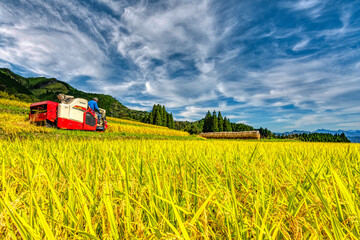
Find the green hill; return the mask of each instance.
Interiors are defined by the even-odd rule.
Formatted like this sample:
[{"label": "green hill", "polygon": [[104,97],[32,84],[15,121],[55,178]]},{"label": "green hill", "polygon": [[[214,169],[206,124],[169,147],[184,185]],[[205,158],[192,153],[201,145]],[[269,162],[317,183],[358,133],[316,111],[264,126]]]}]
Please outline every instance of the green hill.
[{"label": "green hill", "polygon": [[123,118],[130,118],[140,120],[149,113],[145,111],[139,111],[130,109],[123,105],[115,98],[109,95],[83,92],[74,88],[67,83],[58,80],[54,78],[36,77],[25,78],[12,72],[11,70],[4,68],[0,68],[0,90],[16,96],[21,100],[29,102],[43,101],[45,100],[58,101],[57,95],[61,93],[72,96],[89,100],[95,97],[99,98],[99,106],[107,111],[108,116]]}]

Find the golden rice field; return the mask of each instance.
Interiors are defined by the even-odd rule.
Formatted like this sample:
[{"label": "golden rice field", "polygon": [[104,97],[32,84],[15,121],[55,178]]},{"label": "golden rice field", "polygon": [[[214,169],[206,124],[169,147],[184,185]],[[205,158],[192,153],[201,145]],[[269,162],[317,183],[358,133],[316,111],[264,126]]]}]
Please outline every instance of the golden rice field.
[{"label": "golden rice field", "polygon": [[[134,121],[112,118],[112,122],[109,123],[109,127],[106,132],[115,133],[124,133],[146,135],[169,136],[189,136],[188,132],[174,130],[164,127],[142,123]],[[29,123],[28,115],[19,114],[15,114],[0,112],[0,135],[2,130],[2,132],[11,135],[15,135],[20,133],[47,132],[55,132],[58,130],[42,127],[38,127],[33,125]]]},{"label": "golden rice field", "polygon": [[110,132],[114,132],[116,133],[123,132],[135,134],[153,135],[166,136],[189,136],[189,132],[180,131],[161,126],[153,125],[136,121],[133,121],[129,120],[110,117],[106,117],[109,122],[109,127],[107,131]]},{"label": "golden rice field", "polygon": [[[31,124],[28,120],[28,116],[26,115],[3,113],[0,112],[0,130],[4,133],[10,135],[15,135],[21,133],[31,133],[38,132],[43,133],[52,131],[52,129],[48,128],[35,126]],[[2,134],[1,131],[0,134]]]},{"label": "golden rice field", "polygon": [[[143,123],[141,122],[128,120],[110,117],[108,117],[109,125],[108,132],[113,133],[123,133],[143,135],[171,136],[189,136],[188,132],[174,130],[169,128],[160,126]],[[0,134],[3,133],[10,135],[15,135],[20,133],[47,132],[56,132],[56,130],[42,127],[38,127],[31,125],[28,119],[28,115],[12,113],[4,112],[0,112]],[[4,106],[15,107],[23,109],[29,109],[30,103],[20,101],[11,99],[2,98],[0,94],[0,106]],[[1,92],[0,93],[5,94]]]},{"label": "golden rice field", "polygon": [[[154,135],[167,136],[189,136],[189,133],[187,132],[175,130],[164,127],[159,127],[154,125],[146,124],[142,125],[132,124],[124,124],[120,122],[119,123],[111,122],[110,124],[109,122],[109,127],[106,131],[111,132],[119,133],[124,132],[134,134]],[[132,121],[132,122],[137,123],[137,122]]]},{"label": "golden rice field", "polygon": [[2,98],[0,98],[0,105],[11,106],[19,107],[20,108],[29,109],[30,105],[30,103],[23,102],[21,101],[8,99]]},{"label": "golden rice field", "polygon": [[125,119],[123,119],[112,117],[107,117],[107,121],[111,123],[115,122],[116,123],[121,123],[140,126],[145,126],[149,127],[150,126],[154,128],[157,128],[166,129],[168,128],[163,126],[153,125],[137,121]]},{"label": "golden rice field", "polygon": [[[360,205],[360,144],[281,142],[254,142],[227,140],[196,140],[187,137],[188,133],[134,121],[108,117],[110,134],[119,133],[135,134],[139,137],[143,135],[180,136],[190,140],[176,140],[126,139],[116,140],[105,133],[92,133],[96,136],[103,134],[103,139],[58,137],[65,131],[30,125],[27,114],[21,114],[11,109],[6,112],[0,112],[0,239],[360,239],[359,209]],[[0,106],[28,109],[29,103],[0,98]],[[53,137],[43,137],[42,133],[57,133]]]},{"label": "golden rice field", "polygon": [[24,139],[20,140],[0,140],[1,177],[0,182],[0,239],[201,239],[359,239],[360,167],[360,144],[280,142],[210,141],[148,140],[62,140]]}]

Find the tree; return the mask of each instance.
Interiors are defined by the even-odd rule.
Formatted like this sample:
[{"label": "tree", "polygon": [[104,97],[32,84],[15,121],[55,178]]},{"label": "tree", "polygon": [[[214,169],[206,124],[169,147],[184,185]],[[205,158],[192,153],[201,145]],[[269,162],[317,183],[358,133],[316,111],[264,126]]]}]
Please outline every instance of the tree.
[{"label": "tree", "polygon": [[204,122],[203,128],[203,132],[210,132],[211,120],[212,117],[210,111],[208,111],[205,117]]},{"label": "tree", "polygon": [[201,131],[201,127],[200,129],[197,125],[193,124],[192,125],[188,125],[185,129],[185,131],[189,132],[191,134],[199,134]]},{"label": "tree", "polygon": [[170,118],[169,128],[174,129],[175,127],[175,126],[172,113],[170,113],[169,117],[170,115],[169,120]]},{"label": "tree", "polygon": [[218,117],[218,131],[221,132],[222,132],[224,128],[223,129],[224,122],[223,118],[220,111],[219,110]]},{"label": "tree", "polygon": [[166,125],[167,127],[172,129],[175,128],[174,120],[173,119],[172,113],[168,114],[167,112],[167,125]]},{"label": "tree", "polygon": [[161,126],[165,126],[169,128],[175,128],[175,123],[173,119],[173,115],[168,113],[166,110],[165,106],[163,106],[159,104],[154,104],[152,110],[146,116],[141,119],[142,122],[148,123]]},{"label": "tree", "polygon": [[161,113],[159,108],[157,108],[155,112],[154,123],[156,125],[162,126],[162,118]]},{"label": "tree", "polygon": [[147,123],[153,124],[154,122],[154,117],[153,112],[149,112],[151,113],[147,116],[149,116],[147,120]]},{"label": "tree", "polygon": [[162,106],[161,112],[162,122],[163,126],[167,126],[167,115],[168,113],[166,111],[165,106]]},{"label": "tree", "polygon": [[225,116],[224,121],[224,126],[223,124],[224,128],[223,126],[224,129],[223,130],[227,132],[231,132],[232,130],[230,119],[227,119]]},{"label": "tree", "polygon": [[150,111],[150,116],[149,119],[150,117],[149,121],[150,119],[150,124],[155,124],[155,115],[157,107],[158,106],[154,104],[151,113]]},{"label": "tree", "polygon": [[259,131],[261,138],[271,138],[273,134],[272,133],[271,131],[266,128],[265,129],[261,127],[260,127]]},{"label": "tree", "polygon": [[211,119],[210,132],[217,132],[219,131],[218,124],[218,119],[215,109],[214,111]]},{"label": "tree", "polygon": [[170,118],[170,114],[166,113],[166,120],[167,118],[166,123],[166,127],[170,128],[171,121]]}]

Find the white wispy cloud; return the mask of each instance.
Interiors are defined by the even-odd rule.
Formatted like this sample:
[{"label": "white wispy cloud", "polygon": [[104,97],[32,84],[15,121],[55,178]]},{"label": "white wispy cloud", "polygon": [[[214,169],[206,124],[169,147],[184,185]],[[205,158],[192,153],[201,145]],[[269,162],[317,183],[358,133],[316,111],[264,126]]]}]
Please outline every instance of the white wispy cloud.
[{"label": "white wispy cloud", "polygon": [[360,29],[359,25],[355,27],[350,25],[350,19],[352,15],[353,14],[351,9],[346,9],[348,10],[343,9],[341,13],[341,17],[340,18],[342,25],[341,27],[337,28],[326,29],[318,32],[318,37],[326,37],[331,39],[336,38],[341,38],[345,36],[345,35],[354,34],[358,33]]},{"label": "white wispy cloud", "polygon": [[323,11],[328,1],[324,0],[297,0],[299,1],[284,2],[286,3],[280,2],[281,5],[291,9],[294,11],[303,11],[310,17],[315,19],[322,15],[322,11]]},{"label": "white wispy cloud", "polygon": [[322,1],[320,0],[302,0],[295,2],[293,5],[294,9],[299,10],[309,9],[314,7],[320,5]]},{"label": "white wispy cloud", "polygon": [[245,113],[241,112],[241,111],[238,105],[228,105],[225,101],[221,101],[217,103],[212,105],[208,105],[203,107],[195,106],[186,106],[185,109],[178,114],[179,115],[181,120],[190,120],[188,121],[198,120],[204,117],[209,110],[212,114],[214,110],[218,113],[220,111],[224,117],[236,119],[241,119],[243,120],[237,122],[245,122],[245,119],[247,119],[250,117]]},{"label": "white wispy cloud", "polygon": [[[227,113],[235,121],[246,121],[254,124],[267,123],[293,127],[324,122],[338,126],[345,124],[350,127],[355,122],[349,118],[359,111],[360,100],[356,94],[360,89],[359,53],[356,48],[360,31],[354,3],[331,4],[327,1],[309,0],[268,2],[269,8],[257,1],[228,1],[220,3],[212,0],[186,1],[149,1],[101,0],[85,2],[53,0],[45,1],[38,0],[26,1],[0,1],[0,65],[6,67],[17,66],[35,74],[55,77],[75,84],[79,76],[88,76],[86,83],[79,83],[79,88],[110,94],[127,104],[141,110],[150,110],[154,103],[162,104],[178,113],[174,118],[192,120],[202,118],[209,109]],[[269,16],[265,21],[262,16]]]},{"label": "white wispy cloud", "polygon": [[[211,13],[209,8],[210,2],[207,0],[200,1],[185,1],[181,2],[175,1],[170,1],[163,5],[161,9],[150,9],[145,1],[133,6],[126,7],[122,16],[123,23],[129,34],[124,34],[118,33],[114,41],[117,42],[117,49],[122,56],[131,61],[139,68],[142,75],[137,80],[142,82],[146,85],[144,93],[155,97],[160,96],[166,101],[170,101],[168,105],[176,107],[182,106],[199,101],[210,99],[205,95],[214,97],[211,87],[211,83],[216,81],[216,72],[214,60],[208,60],[212,57],[212,50],[220,39],[228,29],[217,33],[215,30],[215,18]],[[173,77],[170,73],[185,69],[193,66],[199,72],[189,77]],[[169,59],[176,54],[181,55],[181,59]],[[161,65],[154,65],[154,60],[161,61]],[[204,90],[210,93],[211,94],[204,94]],[[228,55],[227,58],[232,57]]]},{"label": "white wispy cloud", "polygon": [[[306,59],[302,58],[287,60],[279,60],[273,68],[256,72],[248,72],[246,79],[248,81],[238,82],[228,82],[218,89],[227,97],[232,97],[236,100],[244,103],[243,107],[248,106],[268,108],[273,108],[276,112],[281,111],[282,106],[291,105],[299,109],[306,110],[311,110],[324,115],[326,110],[335,110],[345,115],[344,109],[355,107],[360,103],[360,98],[354,98],[350,101],[338,100],[340,97],[352,92],[356,91],[360,92],[359,84],[360,80],[358,76],[360,70],[352,67],[341,70],[334,67],[340,59],[339,55],[327,55],[319,59]],[[313,120],[321,122],[319,117]],[[334,122],[340,121],[338,117]],[[356,112],[353,108],[350,112]],[[303,123],[307,121],[300,121]]]},{"label": "white wispy cloud", "polygon": [[285,127],[285,128],[292,129],[307,128],[309,126],[315,126],[319,124],[319,122],[321,122],[323,126],[332,127],[330,128],[335,129],[341,127],[355,127],[357,130],[360,126],[360,117],[359,115],[355,117],[353,116],[347,116],[340,113],[334,113],[327,113],[311,114],[303,116],[300,116],[300,118],[292,122],[293,123],[286,126]]},{"label": "white wispy cloud", "polygon": [[[108,60],[100,48],[86,33],[79,31],[74,23],[70,22],[64,23],[64,19],[69,12],[62,14],[56,9],[58,2],[56,2],[55,6],[50,3],[33,1],[33,5],[28,4],[23,8],[10,8],[3,5],[0,5],[6,9],[5,14],[0,16],[0,33],[2,41],[11,41],[11,44],[3,45],[0,49],[0,58],[9,62],[23,67],[32,72],[43,75],[61,78],[68,81],[74,77],[80,75],[88,75],[99,79],[104,73],[102,66]],[[82,8],[67,4],[67,11],[75,12],[82,16],[90,13],[84,13]],[[47,14],[42,14],[37,11],[30,11],[37,6],[47,10]]]},{"label": "white wispy cloud", "polygon": [[358,121],[354,122],[356,121],[352,122],[340,123],[335,124],[340,127],[348,127],[356,129],[359,129],[360,127],[360,122]]},{"label": "white wispy cloud", "polygon": [[298,51],[301,50],[306,46],[307,46],[310,41],[310,39],[309,38],[305,38],[299,42],[294,46],[292,50],[294,51]]}]

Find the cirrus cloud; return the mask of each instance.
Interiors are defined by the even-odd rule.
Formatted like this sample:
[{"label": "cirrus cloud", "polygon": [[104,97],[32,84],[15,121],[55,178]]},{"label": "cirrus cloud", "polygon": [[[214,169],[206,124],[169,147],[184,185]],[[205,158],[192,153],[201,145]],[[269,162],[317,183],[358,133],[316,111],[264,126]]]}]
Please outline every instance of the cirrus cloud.
[{"label": "cirrus cloud", "polygon": [[209,110],[221,111],[235,122],[251,122],[256,127],[264,126],[276,131],[292,127],[313,130],[327,124],[328,128],[353,127],[359,118],[360,55],[357,48],[358,38],[360,34],[359,14],[354,12],[360,5],[355,2],[330,4],[326,1],[310,0],[266,2],[266,8],[263,1],[238,1],[232,0],[220,3],[212,0],[129,1],[125,0],[63,1],[57,0],[42,1],[38,0],[28,1],[15,0],[0,3],[0,66],[21,69],[22,74],[51,76],[66,81],[83,90],[99,92],[113,95],[126,105],[138,109],[150,109],[154,103],[165,104],[177,119],[197,120]]}]

